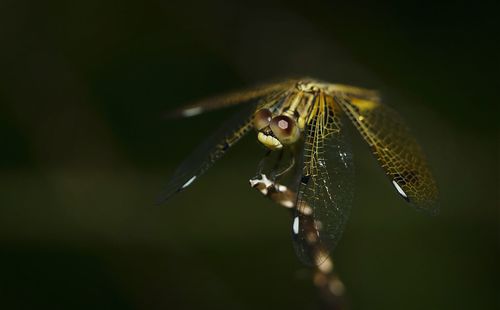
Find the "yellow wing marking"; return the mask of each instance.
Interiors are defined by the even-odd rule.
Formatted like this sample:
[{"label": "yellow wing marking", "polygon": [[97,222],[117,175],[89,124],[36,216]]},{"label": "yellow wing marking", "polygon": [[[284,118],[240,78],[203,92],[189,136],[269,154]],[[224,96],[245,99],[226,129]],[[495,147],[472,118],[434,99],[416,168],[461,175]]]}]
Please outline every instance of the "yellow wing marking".
[{"label": "yellow wing marking", "polygon": [[352,98],[351,101],[355,106],[357,106],[360,111],[360,112],[365,113],[377,107],[377,103],[374,101]]}]

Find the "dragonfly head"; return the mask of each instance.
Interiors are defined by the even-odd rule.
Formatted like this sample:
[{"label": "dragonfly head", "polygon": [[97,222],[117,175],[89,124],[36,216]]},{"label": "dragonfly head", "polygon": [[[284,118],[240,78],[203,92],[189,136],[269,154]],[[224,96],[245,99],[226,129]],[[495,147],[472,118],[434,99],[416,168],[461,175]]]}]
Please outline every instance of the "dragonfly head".
[{"label": "dragonfly head", "polygon": [[258,139],[263,145],[272,150],[281,149],[285,145],[289,145],[294,143],[300,138],[300,132],[297,123],[297,116],[293,115],[289,115],[289,113],[282,113],[274,117],[272,113],[269,109],[260,109],[254,113],[254,126],[258,133]]}]

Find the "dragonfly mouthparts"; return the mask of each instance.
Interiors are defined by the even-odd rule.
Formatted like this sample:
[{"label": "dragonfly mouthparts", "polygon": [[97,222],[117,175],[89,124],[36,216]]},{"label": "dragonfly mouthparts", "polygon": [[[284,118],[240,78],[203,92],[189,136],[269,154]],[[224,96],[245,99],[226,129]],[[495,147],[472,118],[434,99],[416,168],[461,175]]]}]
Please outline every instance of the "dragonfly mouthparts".
[{"label": "dragonfly mouthparts", "polygon": [[272,150],[274,150],[281,149],[283,146],[281,142],[271,134],[273,133],[267,134],[263,132],[259,132],[258,135],[258,139],[263,145]]}]

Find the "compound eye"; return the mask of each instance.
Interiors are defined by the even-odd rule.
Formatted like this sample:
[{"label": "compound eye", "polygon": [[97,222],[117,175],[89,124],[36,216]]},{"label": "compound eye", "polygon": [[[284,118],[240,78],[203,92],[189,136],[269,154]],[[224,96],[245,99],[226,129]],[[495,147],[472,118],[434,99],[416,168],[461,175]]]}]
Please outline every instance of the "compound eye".
[{"label": "compound eye", "polygon": [[253,119],[255,130],[260,130],[268,126],[272,118],[272,114],[270,110],[268,109],[259,109],[254,115],[254,121]]},{"label": "compound eye", "polygon": [[297,141],[300,135],[300,133],[295,121],[291,118],[285,115],[280,115],[273,118],[271,121],[269,126],[276,137],[283,144],[291,144]]}]

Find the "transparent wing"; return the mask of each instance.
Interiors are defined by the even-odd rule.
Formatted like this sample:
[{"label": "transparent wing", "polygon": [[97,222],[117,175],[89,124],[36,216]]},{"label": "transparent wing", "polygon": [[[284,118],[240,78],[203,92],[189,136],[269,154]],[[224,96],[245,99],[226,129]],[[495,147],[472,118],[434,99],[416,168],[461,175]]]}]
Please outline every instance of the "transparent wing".
[{"label": "transparent wing", "polygon": [[292,231],[296,253],[303,262],[309,265],[319,265],[324,262],[341,237],[350,209],[353,196],[353,184],[354,170],[351,152],[343,137],[344,133],[341,127],[340,110],[334,105],[333,98],[320,93],[316,100],[313,110],[315,114],[311,119],[308,125],[305,137],[302,175],[298,189],[296,208],[293,220]]},{"label": "transparent wing", "polygon": [[436,202],[438,193],[436,185],[425,159],[423,152],[403,122],[400,116],[393,110],[377,101],[352,98],[340,95],[336,95],[335,99],[352,121],[365,140],[371,147],[375,156],[399,194],[417,208],[429,211],[433,213],[437,212]]},{"label": "transparent wing", "polygon": [[157,201],[158,205],[169,199],[172,195],[188,187],[196,180],[219,159],[235,144],[246,134],[253,128],[252,121],[253,112],[255,108],[256,104],[245,106],[242,110],[227,121],[210,137],[208,138],[189,156],[185,160],[176,170]]},{"label": "transparent wing", "polygon": [[204,112],[220,108],[236,105],[272,95],[273,93],[280,92],[289,88],[296,83],[296,80],[290,80],[292,79],[281,82],[262,85],[251,89],[238,91],[198,101],[168,113],[164,116],[168,118],[183,117],[189,117],[197,115]]},{"label": "transparent wing", "polygon": [[334,96],[339,93],[344,94],[348,96],[366,100],[379,101],[380,96],[378,91],[353,86],[338,84],[332,84],[328,83],[323,85],[326,93],[333,97]]}]

